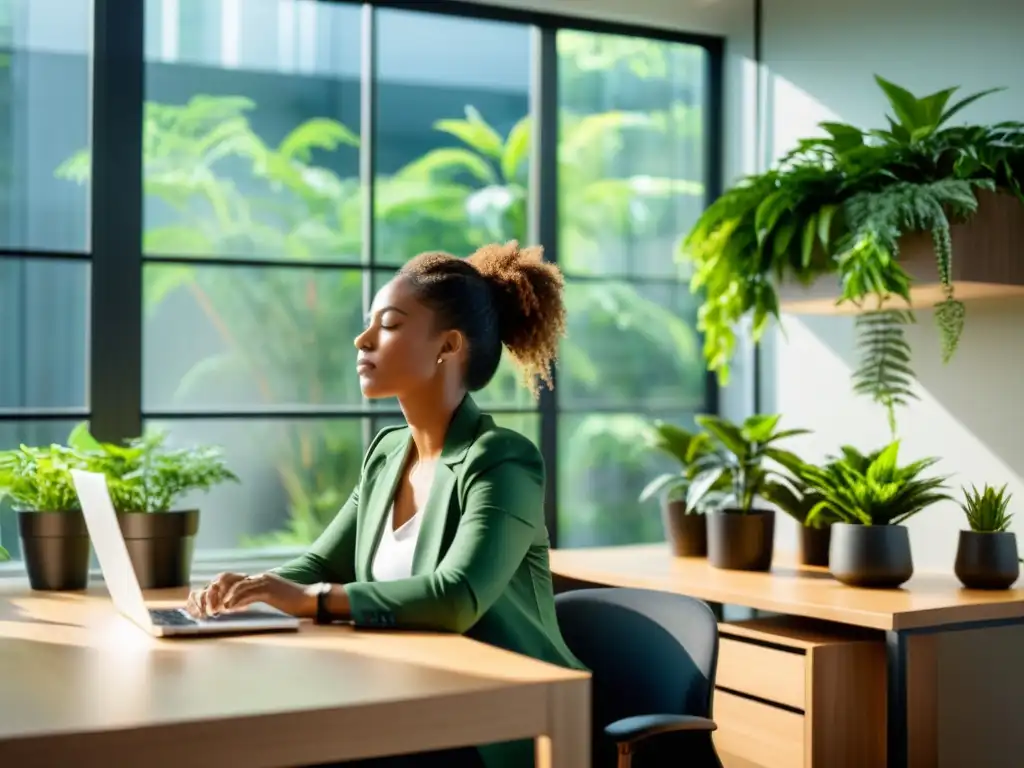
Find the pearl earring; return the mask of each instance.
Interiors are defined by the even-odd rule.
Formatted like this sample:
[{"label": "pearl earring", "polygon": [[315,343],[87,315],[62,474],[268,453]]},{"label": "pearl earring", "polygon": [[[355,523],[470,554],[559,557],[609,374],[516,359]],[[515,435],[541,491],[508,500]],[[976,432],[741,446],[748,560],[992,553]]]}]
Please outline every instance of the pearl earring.
[{"label": "pearl earring", "polygon": [[443,363],[443,360],[440,356],[437,360],[437,364],[440,365]]}]

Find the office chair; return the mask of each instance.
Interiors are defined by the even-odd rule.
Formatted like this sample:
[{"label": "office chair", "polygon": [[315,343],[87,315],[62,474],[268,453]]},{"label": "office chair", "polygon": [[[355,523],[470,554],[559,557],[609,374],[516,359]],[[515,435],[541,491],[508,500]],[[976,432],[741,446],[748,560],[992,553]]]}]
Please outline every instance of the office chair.
[{"label": "office chair", "polygon": [[722,768],[710,734],[718,727],[710,717],[718,652],[718,628],[715,616],[705,603],[686,596],[648,590],[601,588],[565,592],[555,598],[559,625],[570,650],[592,671],[593,715],[593,767],[632,768],[634,755],[638,768],[677,766],[688,768]]}]

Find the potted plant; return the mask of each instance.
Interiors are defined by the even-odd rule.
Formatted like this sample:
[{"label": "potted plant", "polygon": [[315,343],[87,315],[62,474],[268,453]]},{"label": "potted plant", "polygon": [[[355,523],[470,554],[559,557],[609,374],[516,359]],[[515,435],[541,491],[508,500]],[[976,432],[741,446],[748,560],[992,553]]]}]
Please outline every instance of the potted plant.
[{"label": "potted plant", "polygon": [[652,447],[670,456],[679,463],[680,471],[673,473],[665,473],[654,479],[644,488],[639,497],[640,502],[645,502],[654,496],[660,496],[664,528],[673,554],[678,557],[704,557],[707,553],[706,519],[701,507],[688,507],[686,499],[687,491],[698,470],[697,460],[710,451],[710,442],[708,436],[702,433],[694,434],[680,427],[661,421],[656,421],[651,428],[649,440]]},{"label": "potted plant", "polygon": [[967,518],[970,529],[960,531],[954,571],[963,585],[971,589],[1007,589],[1018,579],[1020,572],[1018,551],[1015,534],[1007,530],[1013,515],[1006,512],[1012,495],[1006,493],[1005,485],[998,490],[986,484],[980,493],[973,485],[970,490],[962,488],[964,499],[961,506]]},{"label": "potted plant", "polygon": [[798,552],[798,560],[803,565],[821,567],[828,567],[832,525],[836,517],[824,509],[816,515],[813,521],[809,519],[811,511],[822,501],[822,497],[799,478],[799,468],[803,466],[802,462],[793,468],[794,477],[786,477],[784,481],[771,483],[763,492],[765,499],[790,516],[799,523]]},{"label": "potted plant", "polygon": [[237,481],[237,477],[226,466],[222,450],[211,445],[177,449],[166,447],[167,433],[154,431],[121,445],[97,442],[81,424],[71,435],[69,442],[84,458],[89,468],[106,474],[110,494],[135,572],[143,589],[175,588],[189,584],[195,537],[199,529],[199,509],[174,509],[182,496],[193,491],[206,491],[226,481]]},{"label": "potted plant", "polygon": [[698,472],[690,485],[687,502],[691,509],[705,503],[710,510],[707,516],[708,558],[712,566],[725,569],[762,571],[770,569],[774,550],[774,509],[760,505],[767,490],[783,476],[765,463],[769,458],[784,466],[799,463],[799,458],[777,446],[778,442],[788,437],[808,433],[803,429],[777,430],[780,415],[754,415],[739,425],[717,416],[698,416],[696,421],[711,437],[711,449],[697,461]]},{"label": "potted plant", "polygon": [[[821,122],[822,136],[797,141],[797,147],[766,172],[744,179],[708,207],[684,239],[680,256],[693,265],[692,289],[703,296],[698,318],[708,364],[726,382],[739,320],[751,314],[755,343],[780,310],[780,287],[832,284],[825,299],[876,315],[857,328],[862,340],[884,330],[862,348],[864,356],[855,374],[856,390],[884,405],[890,413],[910,396],[909,385],[913,378],[905,352],[904,326],[914,318],[903,310],[912,305],[911,291],[918,282],[933,283],[932,298],[945,361],[954,354],[964,325],[965,309],[955,292],[955,281],[1019,285],[1019,279],[996,266],[1000,261],[1015,262],[1012,244],[1024,223],[1024,123],[1005,122],[994,125],[951,125],[951,120],[989,90],[952,102],[956,87],[920,97],[876,75],[891,108],[885,128],[867,130],[836,122]],[[908,253],[915,250],[922,255],[922,271],[910,270]],[[969,251],[953,260],[953,248],[961,234]],[[967,236],[976,216],[980,237]],[[1006,241],[997,255],[989,244]],[[977,274],[959,273],[980,264]],[[983,230],[1003,229],[997,238]]]},{"label": "potted plant", "polygon": [[839,520],[833,523],[829,562],[830,571],[837,580],[852,587],[897,588],[913,575],[913,563],[908,533],[903,524],[911,517],[936,502],[950,498],[942,492],[945,477],[921,477],[937,460],[932,458],[920,460],[902,467],[898,465],[899,441],[894,441],[883,448],[867,455],[850,446],[843,446],[840,457],[834,457],[822,467],[804,465],[800,471],[802,481],[822,498],[808,514],[808,521],[814,523],[821,515],[834,516]]},{"label": "potted plant", "polygon": [[16,511],[22,552],[30,585],[35,590],[81,590],[87,586],[90,550],[88,533],[68,469],[85,466],[82,459],[74,450],[57,445],[34,447],[23,446],[0,453],[0,500],[7,499]]}]

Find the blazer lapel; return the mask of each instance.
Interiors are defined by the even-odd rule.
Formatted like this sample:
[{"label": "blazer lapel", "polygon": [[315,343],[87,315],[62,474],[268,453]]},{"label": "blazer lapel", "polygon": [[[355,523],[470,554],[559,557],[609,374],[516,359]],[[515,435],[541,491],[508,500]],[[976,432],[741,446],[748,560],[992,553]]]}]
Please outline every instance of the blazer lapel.
[{"label": "blazer lapel", "polygon": [[390,519],[390,511],[399,480],[408,455],[411,440],[408,436],[403,442],[388,454],[383,469],[369,490],[369,495],[365,502],[360,498],[361,525],[357,534],[356,575],[358,581],[372,581],[372,560],[385,525]]},{"label": "blazer lapel", "polygon": [[413,575],[424,575],[433,571],[440,561],[442,548],[449,532],[454,532],[459,522],[457,509],[453,515],[451,501],[459,479],[458,465],[463,461],[468,450],[477,436],[481,414],[471,397],[467,395],[455,413],[445,438],[445,443],[425,509],[414,553]]}]

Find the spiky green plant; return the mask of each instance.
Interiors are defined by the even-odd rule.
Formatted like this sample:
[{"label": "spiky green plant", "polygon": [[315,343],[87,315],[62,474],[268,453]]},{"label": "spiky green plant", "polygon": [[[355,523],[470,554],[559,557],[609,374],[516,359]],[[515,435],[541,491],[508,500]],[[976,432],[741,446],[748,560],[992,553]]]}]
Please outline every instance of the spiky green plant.
[{"label": "spiky green plant", "polygon": [[645,486],[639,497],[639,502],[644,502],[657,495],[664,495],[668,498],[685,498],[689,485],[698,470],[697,460],[710,451],[710,438],[705,434],[691,432],[679,426],[659,420],[652,424],[648,437],[650,447],[672,457],[679,465],[679,471],[660,475]]},{"label": "spiky green plant", "polygon": [[966,516],[971,530],[975,532],[990,533],[1004,532],[1008,529],[1013,515],[1006,512],[1013,494],[1007,494],[1005,483],[1001,488],[997,489],[986,484],[980,492],[972,485],[970,490],[962,487],[964,500],[960,505]]},{"label": "spiky green plant", "polygon": [[[775,285],[784,281],[807,285],[826,274],[837,277],[842,301],[876,309],[894,297],[909,298],[912,280],[899,264],[899,244],[903,234],[930,232],[934,243],[937,275],[945,296],[935,307],[945,361],[954,354],[963,328],[965,309],[954,295],[949,220],[968,219],[977,210],[977,189],[1005,191],[1024,201],[1024,123],[956,126],[949,123],[968,105],[994,91],[983,91],[954,102],[955,87],[919,97],[877,75],[875,80],[889,101],[888,128],[867,130],[832,121],[820,124],[825,136],[798,141],[796,148],[768,171],[742,180],[707,208],[683,241],[681,257],[693,264],[692,289],[705,297],[698,318],[708,364],[725,384],[735,345],[735,326],[749,313],[756,342],[780,308]],[[891,410],[902,402],[889,396],[880,380],[877,389],[860,389]]]},{"label": "spiky green plant", "polygon": [[821,500],[810,510],[807,520],[813,524],[823,516],[834,516],[841,522],[864,525],[898,525],[934,503],[951,498],[943,491],[946,477],[922,477],[923,473],[939,460],[932,458],[923,459],[904,466],[898,464],[899,441],[894,441],[881,449],[865,455],[851,445],[841,447],[841,456],[833,457],[822,466],[805,465],[800,472],[800,479],[813,491],[821,495]]},{"label": "spiky green plant", "polygon": [[740,424],[735,424],[721,417],[708,415],[696,417],[697,423],[706,430],[711,439],[711,449],[697,460],[698,472],[691,482],[686,502],[692,509],[701,504],[721,507],[728,506],[744,513],[751,512],[758,498],[763,498],[767,489],[785,476],[766,462],[771,460],[784,467],[797,465],[801,460],[794,454],[777,446],[784,439],[808,433],[805,429],[777,430],[781,415],[752,415]]}]

